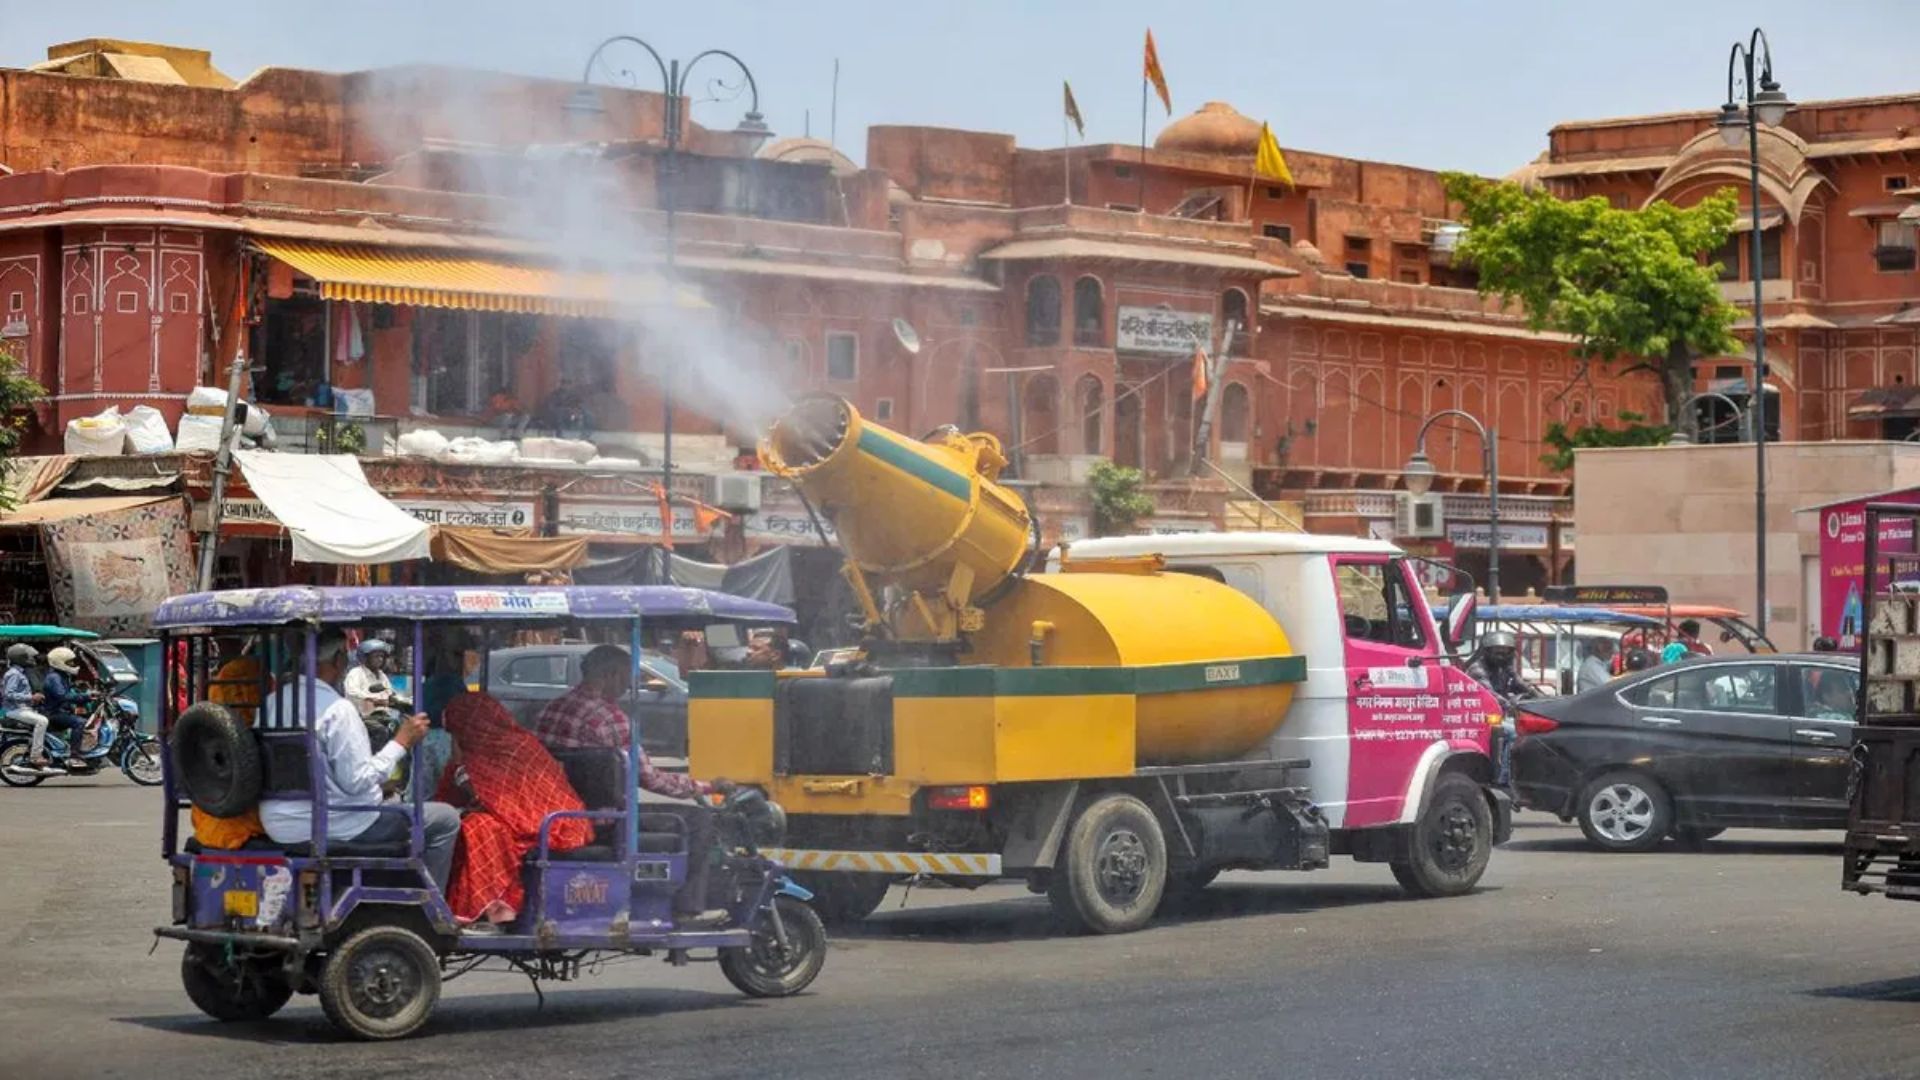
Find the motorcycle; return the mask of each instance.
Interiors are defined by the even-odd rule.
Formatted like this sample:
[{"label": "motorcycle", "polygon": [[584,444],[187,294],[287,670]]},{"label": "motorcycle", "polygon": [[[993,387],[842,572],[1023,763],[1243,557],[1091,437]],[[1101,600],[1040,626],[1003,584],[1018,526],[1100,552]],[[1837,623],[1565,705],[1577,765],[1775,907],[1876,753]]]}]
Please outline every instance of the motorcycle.
[{"label": "motorcycle", "polygon": [[130,780],[144,787],[162,783],[162,754],[158,737],[138,730],[139,710],[133,699],[97,691],[89,695],[93,702],[76,754],[64,734],[49,729],[45,738],[45,753],[55,764],[42,769],[27,765],[31,747],[31,726],[6,718],[0,720],[0,783],[15,787],[33,787],[54,776],[93,776],[105,768],[118,767]]}]

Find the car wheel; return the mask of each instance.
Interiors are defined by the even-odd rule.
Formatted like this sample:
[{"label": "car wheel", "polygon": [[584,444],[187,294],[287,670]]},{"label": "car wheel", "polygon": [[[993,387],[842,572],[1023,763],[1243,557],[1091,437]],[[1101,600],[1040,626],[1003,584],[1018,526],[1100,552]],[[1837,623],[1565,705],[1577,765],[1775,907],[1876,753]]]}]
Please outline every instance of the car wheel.
[{"label": "car wheel", "polygon": [[1672,835],[1677,845],[1690,850],[1698,850],[1704,848],[1707,843],[1725,831],[1724,827],[1691,827],[1683,826],[1674,828]]},{"label": "car wheel", "polygon": [[1590,843],[1603,850],[1614,852],[1644,852],[1652,849],[1670,832],[1672,811],[1668,795],[1660,785],[1645,774],[1630,770],[1618,770],[1601,775],[1588,784],[1579,798],[1577,816],[1582,831]]}]

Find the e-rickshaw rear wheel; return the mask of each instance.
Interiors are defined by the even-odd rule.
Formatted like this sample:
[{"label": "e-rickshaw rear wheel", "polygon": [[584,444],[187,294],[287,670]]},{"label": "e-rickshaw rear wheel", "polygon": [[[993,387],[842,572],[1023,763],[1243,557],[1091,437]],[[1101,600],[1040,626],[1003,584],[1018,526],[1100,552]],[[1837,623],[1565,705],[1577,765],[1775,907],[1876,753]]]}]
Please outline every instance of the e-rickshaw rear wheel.
[{"label": "e-rickshaw rear wheel", "polygon": [[287,1003],[294,991],[278,956],[265,957],[238,955],[225,946],[190,942],[183,953],[181,974],[184,988],[196,1007],[212,1018],[226,1022],[257,1021],[269,1018]]},{"label": "e-rickshaw rear wheel", "polygon": [[[766,998],[786,997],[802,992],[813,982],[823,967],[827,945],[826,929],[818,914],[809,905],[789,896],[775,896],[772,910],[755,930],[751,946],[723,949],[719,958],[720,968],[729,982],[748,996]],[[772,922],[777,915],[786,944],[782,945]]]},{"label": "e-rickshaw rear wheel", "polygon": [[319,995],[325,1014],[338,1029],[355,1038],[372,1041],[396,1039],[409,1035],[426,1022],[437,1004],[442,982],[439,959],[426,941],[413,931],[396,925],[375,925],[355,933],[329,955],[321,972]]}]

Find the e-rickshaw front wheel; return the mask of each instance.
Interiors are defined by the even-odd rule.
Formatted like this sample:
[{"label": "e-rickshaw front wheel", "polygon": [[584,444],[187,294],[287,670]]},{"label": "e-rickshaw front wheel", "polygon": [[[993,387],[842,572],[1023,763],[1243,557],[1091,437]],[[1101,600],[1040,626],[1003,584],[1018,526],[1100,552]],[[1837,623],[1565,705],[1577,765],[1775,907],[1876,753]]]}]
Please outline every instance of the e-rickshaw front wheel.
[{"label": "e-rickshaw front wheel", "polygon": [[227,1022],[257,1021],[269,1018],[287,1003],[294,991],[287,978],[279,955],[265,957],[238,955],[227,946],[202,943],[188,943],[182,958],[182,983],[189,997],[200,1010],[214,1019]]},{"label": "e-rickshaw front wheel", "polygon": [[824,965],[827,941],[825,926],[810,905],[788,896],[776,896],[754,933],[752,945],[721,950],[719,960],[721,970],[730,983],[749,996],[767,998],[787,997],[802,992],[814,981]]},{"label": "e-rickshaw front wheel", "polygon": [[437,1004],[442,984],[440,961],[432,949],[418,934],[399,925],[371,926],[352,935],[327,957],[320,976],[319,996],[326,1015],[337,1028],[355,1038],[372,1041],[396,1039],[411,1034],[427,1021]]}]

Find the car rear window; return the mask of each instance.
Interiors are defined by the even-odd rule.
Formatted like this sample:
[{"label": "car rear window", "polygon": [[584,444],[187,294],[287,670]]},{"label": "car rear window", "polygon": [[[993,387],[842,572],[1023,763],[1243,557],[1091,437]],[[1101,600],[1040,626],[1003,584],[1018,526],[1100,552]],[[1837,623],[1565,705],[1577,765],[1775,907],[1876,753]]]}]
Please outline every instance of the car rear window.
[{"label": "car rear window", "polygon": [[567,658],[565,654],[548,654],[515,658],[508,666],[505,673],[505,680],[510,684],[520,686],[558,686],[563,687],[567,685]]}]

